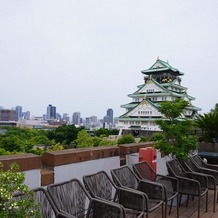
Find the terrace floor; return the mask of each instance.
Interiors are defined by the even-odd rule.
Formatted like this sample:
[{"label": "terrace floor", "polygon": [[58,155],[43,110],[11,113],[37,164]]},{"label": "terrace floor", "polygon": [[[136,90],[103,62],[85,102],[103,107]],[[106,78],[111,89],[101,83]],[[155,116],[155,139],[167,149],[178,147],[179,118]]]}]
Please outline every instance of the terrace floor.
[{"label": "terrace floor", "polygon": [[[217,218],[218,216],[218,203],[216,203],[216,210],[217,211],[213,212],[213,202],[214,192],[211,190],[209,190],[208,199],[208,212],[205,211],[206,207],[205,203],[206,201],[205,196],[201,198],[201,202],[200,217],[203,218]],[[193,202],[191,198],[190,198],[188,207],[186,207],[186,203],[183,203],[179,208],[179,218],[197,218],[197,198],[195,198]],[[161,218],[161,208],[149,214],[149,218]],[[176,207],[173,207],[172,210],[171,215],[167,215],[167,218],[175,218],[178,216],[176,216],[177,214]],[[169,211],[169,206],[168,209]]]}]

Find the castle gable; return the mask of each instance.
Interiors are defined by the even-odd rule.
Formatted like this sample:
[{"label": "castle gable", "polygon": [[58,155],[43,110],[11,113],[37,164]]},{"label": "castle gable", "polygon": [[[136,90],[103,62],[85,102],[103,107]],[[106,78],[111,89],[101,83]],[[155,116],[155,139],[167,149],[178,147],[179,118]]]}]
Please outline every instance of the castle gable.
[{"label": "castle gable", "polygon": [[146,101],[145,98],[142,102],[133,109],[126,114],[125,116],[128,117],[160,117],[161,115],[158,111],[158,109],[152,104],[148,101]]}]

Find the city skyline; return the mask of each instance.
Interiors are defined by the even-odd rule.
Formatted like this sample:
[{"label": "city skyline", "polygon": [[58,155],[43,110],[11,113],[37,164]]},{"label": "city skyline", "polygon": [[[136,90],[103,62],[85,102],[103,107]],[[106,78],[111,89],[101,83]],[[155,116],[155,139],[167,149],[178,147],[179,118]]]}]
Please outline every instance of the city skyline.
[{"label": "city skyline", "polygon": [[[112,108],[108,108],[106,111],[105,109],[105,113],[103,117],[100,117],[95,114],[94,114],[87,116],[82,116],[80,111],[75,111],[71,113],[65,112],[63,114],[59,113],[56,106],[51,104],[48,104],[46,107],[46,111],[44,114],[40,114],[36,115],[37,114],[32,114],[31,111],[27,111],[23,109],[22,105],[16,106],[9,108],[7,108],[2,105],[0,105],[0,111],[1,109],[8,110],[14,110],[16,113],[17,118],[19,118],[23,117],[24,115],[24,120],[25,118],[25,113],[30,113],[30,118],[27,119],[30,119],[34,117],[41,117],[47,119],[59,119],[53,114],[61,115],[62,119],[65,119],[67,115],[68,115],[71,122],[73,121],[73,115],[79,113],[80,118],[84,120],[87,118],[89,118],[95,116],[99,119],[97,120],[103,120],[104,118],[104,117],[108,116],[108,110],[112,113],[112,118],[113,116],[113,112],[114,112]],[[21,115],[23,114],[23,116]]]},{"label": "city skyline", "polygon": [[127,93],[132,94],[138,85],[143,83],[143,75],[141,71],[148,68],[158,57],[176,67],[185,74],[183,81],[184,86],[188,88],[189,95],[196,96],[195,105],[203,110],[199,113],[209,112],[218,101],[217,88],[218,75],[216,71],[216,60],[218,48],[218,31],[216,27],[218,23],[217,14],[218,2],[214,0],[208,2],[201,0],[190,1],[186,0],[177,2],[170,0],[145,1],[141,0],[137,1],[124,0],[118,1],[113,0],[107,1],[80,1],[72,0],[60,1],[56,0],[36,1],[6,1],[0,0],[0,57],[1,87],[2,95],[0,104],[7,108],[15,107],[17,105],[22,105],[25,111],[31,111],[31,115],[41,115],[46,113],[46,106],[50,104],[55,105],[60,114],[67,113],[71,114],[76,111],[80,111],[83,118],[94,115],[104,117],[107,108],[113,108],[115,117],[121,116],[126,111],[120,106],[129,101]]}]

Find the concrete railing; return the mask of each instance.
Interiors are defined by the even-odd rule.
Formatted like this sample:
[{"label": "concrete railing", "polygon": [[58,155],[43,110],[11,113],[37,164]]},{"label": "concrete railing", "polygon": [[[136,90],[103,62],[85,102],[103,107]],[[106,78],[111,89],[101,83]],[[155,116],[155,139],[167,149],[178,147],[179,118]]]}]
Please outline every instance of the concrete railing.
[{"label": "concrete railing", "polygon": [[29,185],[30,188],[35,188],[41,186],[46,186],[53,183],[60,182],[67,180],[71,178],[77,178],[81,180],[83,176],[89,174],[97,172],[103,170],[110,174],[110,169],[119,167],[121,165],[128,164],[130,156],[135,157],[137,162],[137,155],[140,148],[152,147],[154,143],[150,142],[145,143],[136,143],[121,145],[117,147],[112,146],[108,147],[103,147],[83,148],[73,149],[58,151],[46,152],[41,156],[36,155],[32,154],[28,154],[6,155],[0,156],[0,162],[2,162],[5,170],[9,169],[10,164],[15,162],[19,164],[20,170],[24,172],[26,177],[25,183]]}]

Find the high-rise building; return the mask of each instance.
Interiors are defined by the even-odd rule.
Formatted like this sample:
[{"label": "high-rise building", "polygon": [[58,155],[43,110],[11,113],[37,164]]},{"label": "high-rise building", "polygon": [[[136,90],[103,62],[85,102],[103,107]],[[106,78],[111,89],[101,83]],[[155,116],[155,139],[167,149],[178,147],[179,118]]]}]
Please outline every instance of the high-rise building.
[{"label": "high-rise building", "polygon": [[202,109],[196,107],[192,104],[192,100],[195,100],[195,98],[187,93],[187,88],[181,85],[181,78],[179,78],[185,74],[173,67],[167,62],[163,61],[158,58],[154,64],[148,69],[141,72],[145,75],[143,84],[137,86],[137,90],[131,94],[127,95],[133,100],[131,102],[123,105],[121,107],[126,109],[125,113],[116,119],[118,122],[117,127],[121,129],[134,130],[139,130],[160,131],[159,126],[154,122],[158,119],[165,119],[165,117],[160,113],[159,108],[160,102],[167,101],[173,101],[177,98],[184,99],[190,103],[188,107],[184,111],[182,116],[189,119],[194,119],[198,111]]},{"label": "high-rise building", "polygon": [[98,120],[97,116],[91,116],[90,119],[92,125],[97,125],[98,121]]},{"label": "high-rise building", "polygon": [[114,123],[113,118],[113,111],[110,107],[107,111],[108,123],[109,124],[113,124]]},{"label": "high-rise building", "polygon": [[47,115],[46,113],[47,117],[47,120],[55,120],[56,118],[56,107],[51,105],[50,103],[47,108]]},{"label": "high-rise building", "polygon": [[22,106],[16,106],[15,108],[16,114],[18,121],[21,117],[22,119]]},{"label": "high-rise building", "polygon": [[72,118],[72,123],[75,125],[80,125],[81,123],[81,113],[79,112],[74,112]]},{"label": "high-rise building", "polygon": [[64,113],[63,115],[63,119],[62,119],[64,123],[69,123],[70,119],[69,115],[67,114],[69,113]]},{"label": "high-rise building", "polygon": [[23,116],[25,120],[29,120],[30,118],[30,111],[25,111],[27,112],[23,112],[22,115]]},{"label": "high-rise building", "polygon": [[4,109],[0,109],[0,121],[17,121],[16,111],[14,110]]}]

